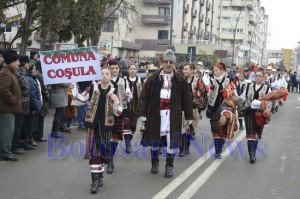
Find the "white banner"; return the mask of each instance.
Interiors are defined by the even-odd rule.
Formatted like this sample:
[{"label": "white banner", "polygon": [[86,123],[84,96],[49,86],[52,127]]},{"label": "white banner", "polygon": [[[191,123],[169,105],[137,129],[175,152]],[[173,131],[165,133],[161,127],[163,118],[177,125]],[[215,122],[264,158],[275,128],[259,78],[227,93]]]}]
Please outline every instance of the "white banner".
[{"label": "white banner", "polygon": [[97,80],[102,80],[100,62],[100,57],[98,47],[88,47],[86,48],[80,48],[67,50],[53,51],[46,51],[40,52],[40,58],[42,69],[45,86],[46,85],[64,83],[69,83],[86,81]]}]

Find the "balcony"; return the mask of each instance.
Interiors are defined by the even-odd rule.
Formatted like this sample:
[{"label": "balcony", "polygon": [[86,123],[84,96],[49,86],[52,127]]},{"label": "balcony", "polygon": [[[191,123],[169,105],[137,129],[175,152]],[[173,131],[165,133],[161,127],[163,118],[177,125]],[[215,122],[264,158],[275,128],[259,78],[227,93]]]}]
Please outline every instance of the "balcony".
[{"label": "balcony", "polygon": [[185,5],[185,13],[188,13],[189,11],[189,4]]},{"label": "balcony", "polygon": [[160,4],[171,5],[171,0],[142,0],[144,4]]},{"label": "balcony", "polygon": [[183,26],[183,31],[187,31],[188,24],[187,26],[187,24]]},{"label": "balcony", "polygon": [[208,3],[207,6],[207,10],[210,11],[211,9],[211,3]]},{"label": "balcony", "polygon": [[204,14],[199,14],[199,21],[202,22],[204,21]]},{"label": "balcony", "polygon": [[205,2],[205,0],[200,0],[200,5],[203,6],[204,6]]},{"label": "balcony", "polygon": [[189,33],[194,35],[195,33],[196,35],[196,27],[193,28],[191,25]]},{"label": "balcony", "polygon": [[207,18],[205,23],[207,26],[210,25],[210,18]]},{"label": "balcony", "polygon": [[168,15],[142,15],[142,22],[145,24],[154,24],[169,25],[170,23],[170,16]]},{"label": "balcony", "polygon": [[[41,36],[41,32],[36,31],[35,33],[34,31],[33,38],[33,39],[37,41],[41,41],[42,40]],[[51,39],[51,35],[49,34],[47,34],[46,41],[50,41]]]},{"label": "balcony", "polygon": [[256,16],[255,12],[251,11],[250,13],[249,11],[249,22],[251,22],[255,24],[256,22]]},{"label": "balcony", "polygon": [[137,43],[130,42],[128,41],[123,41],[122,39],[121,44],[121,48],[132,50],[141,50],[142,46],[141,44]]},{"label": "balcony", "polygon": [[196,18],[197,16],[197,10],[194,10],[192,13],[192,18]]},{"label": "balcony", "polygon": [[107,18],[114,19],[118,19],[119,18],[119,14],[117,12],[114,7],[110,7],[105,9],[104,17]]},{"label": "balcony", "polygon": [[141,50],[158,51],[165,51],[168,47],[170,41],[166,39],[150,40],[152,39],[137,39],[136,38],[135,43],[141,46]]}]

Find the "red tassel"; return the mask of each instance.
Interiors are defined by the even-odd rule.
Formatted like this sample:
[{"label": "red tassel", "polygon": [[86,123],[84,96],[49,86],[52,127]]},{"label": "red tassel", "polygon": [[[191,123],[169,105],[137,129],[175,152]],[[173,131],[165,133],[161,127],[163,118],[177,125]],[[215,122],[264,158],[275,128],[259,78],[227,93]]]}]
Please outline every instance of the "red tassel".
[{"label": "red tassel", "polygon": [[201,80],[200,80],[196,83],[198,83],[198,88],[202,88],[203,85]]},{"label": "red tassel", "polygon": [[286,101],[287,99],[288,93],[286,93],[283,97],[283,101]]}]

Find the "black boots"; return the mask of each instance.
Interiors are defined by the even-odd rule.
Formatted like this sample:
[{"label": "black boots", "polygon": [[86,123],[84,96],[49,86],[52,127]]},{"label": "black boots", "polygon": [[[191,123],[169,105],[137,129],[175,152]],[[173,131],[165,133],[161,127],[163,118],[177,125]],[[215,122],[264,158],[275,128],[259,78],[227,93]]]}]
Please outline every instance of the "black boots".
[{"label": "black boots", "polygon": [[251,165],[252,163],[253,165],[256,161],[256,151],[258,143],[258,141],[256,140],[249,140],[247,141],[249,156]]},{"label": "black boots", "polygon": [[107,158],[108,165],[107,166],[107,172],[108,174],[112,174],[113,173],[114,165],[113,158],[115,154],[116,150],[118,146],[118,142],[110,142],[110,149],[111,149],[110,151],[109,158]]},{"label": "black boots", "polygon": [[131,153],[131,142],[133,135],[129,134],[125,134],[124,136],[126,149],[125,150],[126,153]]},{"label": "black boots", "polygon": [[108,160],[107,173],[110,174],[114,173],[113,172],[114,166],[113,160],[113,157],[109,158]]},{"label": "black boots", "polygon": [[169,154],[168,152],[166,160],[165,173],[165,178],[171,178],[173,175],[173,169],[174,155],[176,154]]},{"label": "black boots", "polygon": [[93,195],[94,194],[98,192],[98,188],[103,186],[103,180],[102,182],[103,174],[104,173],[91,173],[92,178],[92,182],[90,191]]},{"label": "black boots", "polygon": [[243,124],[243,120],[242,119],[238,119],[239,123],[240,127],[239,125],[239,130],[244,130]]},{"label": "black boots", "polygon": [[181,140],[182,144],[181,142],[182,147],[180,149],[179,153],[179,157],[183,157],[187,154],[190,154],[190,149],[189,151],[190,145],[191,136],[189,135],[183,134],[181,138]]},{"label": "black boots", "polygon": [[151,172],[153,174],[157,174],[158,172],[159,166],[159,162],[158,151],[152,151],[151,149],[151,165],[152,163]]},{"label": "black boots", "polygon": [[215,158],[217,159],[221,159],[221,155],[223,146],[225,142],[225,139],[221,138],[216,138],[214,139],[215,151]]},{"label": "black boots", "polygon": [[278,108],[280,107],[276,106],[275,108],[275,112],[278,112]]},{"label": "black boots", "polygon": [[275,109],[273,107],[271,110],[272,115],[273,114],[275,114]]}]

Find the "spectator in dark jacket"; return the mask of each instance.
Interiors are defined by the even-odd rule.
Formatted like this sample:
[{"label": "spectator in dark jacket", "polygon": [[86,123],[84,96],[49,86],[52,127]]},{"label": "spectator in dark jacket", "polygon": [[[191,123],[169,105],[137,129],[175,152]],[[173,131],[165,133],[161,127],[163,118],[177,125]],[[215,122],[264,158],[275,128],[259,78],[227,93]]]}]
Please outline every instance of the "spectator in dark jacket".
[{"label": "spectator in dark jacket", "polygon": [[19,159],[11,151],[11,146],[14,132],[15,124],[15,113],[18,113],[22,111],[22,98],[17,77],[15,73],[19,65],[19,58],[16,51],[8,50],[3,53],[4,63],[5,63],[0,73],[0,155],[2,159],[12,161],[16,161]]},{"label": "spectator in dark jacket", "polygon": [[36,147],[38,146],[36,142],[34,141],[33,136],[33,132],[38,129],[37,128],[38,120],[38,115],[41,109],[42,102],[41,95],[41,90],[39,84],[36,79],[35,75],[37,71],[37,70],[36,66],[31,63],[27,74],[30,86],[31,91],[30,96],[30,114],[24,118],[24,125],[21,134],[20,138],[22,143],[26,142],[31,145],[31,146]]},{"label": "spectator in dark jacket", "polygon": [[42,105],[41,110],[38,115],[38,124],[37,129],[33,132],[34,140],[38,142],[43,142],[47,141],[47,140],[43,138],[44,128],[44,119],[49,113],[49,102],[50,98],[48,90],[44,83],[43,77],[40,71],[38,71],[36,77],[37,82],[40,83],[41,88],[42,100]]},{"label": "spectator in dark jacket", "polygon": [[34,150],[34,147],[29,144],[26,142],[20,142],[20,135],[23,129],[25,116],[29,117],[28,116],[30,113],[30,94],[31,92],[29,80],[27,74],[28,69],[29,71],[29,58],[28,56],[20,55],[19,58],[20,63],[20,67],[17,69],[16,74],[18,78],[19,83],[22,96],[22,110],[21,112],[16,114],[15,119],[15,129],[12,144],[12,152],[16,154],[22,154],[27,153],[23,150]]},{"label": "spectator in dark jacket", "polygon": [[297,75],[297,74],[295,71],[294,73],[291,77],[292,85],[292,92],[294,92],[294,88],[296,88],[296,93],[298,89],[298,84],[299,84],[296,79]]}]

